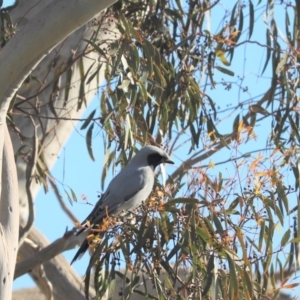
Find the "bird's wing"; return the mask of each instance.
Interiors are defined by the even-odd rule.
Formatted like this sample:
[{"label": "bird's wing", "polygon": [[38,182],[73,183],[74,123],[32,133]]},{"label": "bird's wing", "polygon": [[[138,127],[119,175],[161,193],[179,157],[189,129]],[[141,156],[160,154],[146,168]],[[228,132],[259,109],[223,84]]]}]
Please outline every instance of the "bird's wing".
[{"label": "bird's wing", "polygon": [[128,210],[136,207],[141,204],[141,201],[146,200],[152,190],[154,179],[154,174],[151,168],[145,167],[138,168],[134,166],[130,168],[125,168],[112,180],[107,189],[98,202],[90,214],[83,223],[84,224],[88,221],[92,224],[97,224],[101,222],[103,218],[109,215],[118,215],[123,209]]}]

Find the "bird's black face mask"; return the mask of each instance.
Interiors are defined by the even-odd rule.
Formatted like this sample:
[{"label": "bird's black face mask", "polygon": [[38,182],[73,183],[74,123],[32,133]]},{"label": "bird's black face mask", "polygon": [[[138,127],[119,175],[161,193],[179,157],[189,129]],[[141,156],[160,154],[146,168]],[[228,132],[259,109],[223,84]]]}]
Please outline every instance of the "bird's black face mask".
[{"label": "bird's black face mask", "polygon": [[151,166],[154,170],[159,164],[164,163],[171,163],[171,164],[175,163],[168,158],[160,155],[161,154],[155,153],[153,154],[149,154],[147,159],[149,166]]}]

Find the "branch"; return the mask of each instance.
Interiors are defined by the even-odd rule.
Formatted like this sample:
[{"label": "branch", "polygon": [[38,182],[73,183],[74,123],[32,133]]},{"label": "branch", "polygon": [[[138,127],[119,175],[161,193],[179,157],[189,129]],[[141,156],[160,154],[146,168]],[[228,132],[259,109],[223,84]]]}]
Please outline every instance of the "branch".
[{"label": "branch", "polygon": [[[1,66],[0,71],[0,134],[3,130],[3,127],[6,122],[6,114],[11,101],[18,90],[24,81],[30,73],[38,64],[55,46],[77,29],[85,24],[101,11],[114,3],[116,0],[75,0],[73,1],[65,0],[59,1],[44,1],[47,5],[37,13],[28,18],[24,17],[18,25],[18,30],[16,34],[5,46],[0,53]],[[0,136],[0,163],[2,159],[3,139],[3,134]]]},{"label": "branch", "polygon": [[[208,151],[201,155],[198,155],[202,152],[205,151],[204,149],[199,152],[197,153],[199,154],[194,154],[188,159],[181,164],[173,173],[169,178],[167,181],[168,184],[171,178],[173,182],[177,181],[181,181],[182,178],[184,174],[194,166],[194,165],[211,156],[218,151],[219,151],[226,146],[229,145],[230,142],[235,139],[235,133],[233,132],[225,136],[223,140],[224,141],[221,141],[216,144],[211,146],[211,147]],[[265,102],[271,97],[270,95],[275,91],[277,84],[277,78],[275,75],[272,79],[271,86],[267,91],[256,104],[261,105]],[[250,108],[249,110],[244,116],[246,119],[250,117],[251,113]],[[262,118],[264,118],[269,116],[265,116]]]},{"label": "branch", "polygon": [[74,215],[68,208],[65,203],[60,193],[54,178],[49,174],[48,175],[48,179],[54,192],[57,199],[61,207],[61,208],[66,214],[70,219],[72,222],[76,223],[80,223],[79,221]]},{"label": "branch", "polygon": [[[251,156],[251,154],[258,153],[256,152],[261,152],[270,150],[274,150],[274,148],[270,147],[268,148],[259,149],[248,152],[245,153],[237,157],[230,157],[229,159],[221,161],[214,163],[214,165],[220,165],[225,164],[229,162],[234,162],[241,159]],[[209,164],[205,165],[201,165],[201,168],[205,168],[209,167]],[[192,169],[197,169],[197,167],[192,167]]]},{"label": "branch", "polygon": [[212,146],[210,150],[201,155],[195,156],[195,154],[191,157],[185,161],[175,170],[171,176],[170,175],[168,182],[172,177],[172,181],[176,181],[181,180],[182,176],[196,164],[209,157],[220,150],[225,147],[226,144],[229,144],[232,138],[230,135],[229,137],[225,138],[223,142],[220,142],[215,145]]},{"label": "branch", "polygon": [[[38,115],[39,118],[44,119],[62,121],[80,121],[82,122],[87,120],[87,118],[77,118],[57,116],[51,117],[53,116]],[[25,115],[23,114],[30,116],[35,116],[38,114],[34,113],[29,113],[29,112],[22,109],[16,108],[19,110],[24,114],[12,112],[12,115],[23,116]],[[103,117],[97,117],[89,119],[91,121],[97,121],[101,122],[103,121]],[[66,115],[70,113],[68,112],[64,114]]]},{"label": "branch", "polygon": [[35,288],[26,288],[13,291],[13,299],[16,300],[31,300],[33,299],[46,300],[45,296],[42,293],[37,287],[33,287]]},{"label": "branch", "polygon": [[[83,282],[82,278],[79,277],[66,259],[59,255],[63,251],[74,248],[77,244],[81,243],[80,239],[84,239],[86,237],[75,236],[72,231],[66,232],[63,237],[50,244],[40,232],[33,226],[26,241],[19,250],[18,257],[22,260],[16,264],[15,277],[16,278],[28,272],[33,279],[45,294],[44,278],[43,280],[39,265],[40,267],[41,263],[47,279],[51,284],[53,288],[54,299],[57,300],[73,299],[84,300],[85,298],[82,290]],[[90,287],[90,297],[94,297],[95,293],[94,289]]]},{"label": "branch", "polygon": [[30,158],[29,159],[29,164],[27,165],[26,176],[27,177],[26,184],[26,190],[28,202],[29,211],[29,215],[27,223],[22,229],[20,226],[19,247],[20,247],[24,241],[30,230],[33,224],[34,220],[33,195],[32,197],[31,186],[32,180],[34,177],[35,170],[36,168],[36,164],[38,157],[38,145],[37,126],[34,122],[33,118],[30,116],[31,121],[34,128],[34,136],[32,137],[33,141],[32,145],[33,145],[32,157]]},{"label": "branch", "polygon": [[14,279],[15,279],[25,274],[31,270],[46,262],[50,260],[56,256],[67,250],[73,249],[77,246],[81,244],[85,240],[86,236],[84,233],[77,236],[74,234],[74,230],[66,232],[63,236],[44,248],[37,252],[36,252],[30,257],[17,263],[15,270]]},{"label": "branch", "polygon": [[7,44],[0,53],[1,68],[0,73],[0,105],[5,102],[9,102],[22,83],[31,71],[49,52],[54,47],[73,32],[93,18],[95,15],[115,2],[115,0],[75,0],[71,1],[67,0],[62,0],[58,1],[52,1],[43,9],[37,14],[26,20],[22,20],[23,23],[28,22],[24,25],[19,27],[19,31]]}]

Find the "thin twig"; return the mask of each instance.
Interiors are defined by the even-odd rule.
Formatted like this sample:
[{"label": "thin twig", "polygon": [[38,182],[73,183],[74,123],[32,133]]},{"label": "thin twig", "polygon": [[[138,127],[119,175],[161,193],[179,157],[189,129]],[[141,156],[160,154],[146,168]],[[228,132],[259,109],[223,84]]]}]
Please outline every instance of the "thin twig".
[{"label": "thin twig", "polygon": [[62,209],[70,219],[72,222],[76,223],[80,223],[79,221],[74,215],[68,208],[65,203],[60,193],[56,183],[53,177],[50,174],[46,177],[48,177],[49,181],[59,203]]},{"label": "thin twig", "polygon": [[[57,116],[59,117],[55,117],[39,115],[38,117],[42,119],[58,120],[59,121],[63,120],[64,121],[85,121],[88,119],[86,118],[79,118],[63,117]],[[17,109],[21,111],[25,114],[18,113],[15,113],[14,111],[13,115],[25,116],[24,115],[24,114],[28,115],[29,116],[36,116],[36,114],[34,113],[30,113],[19,108]],[[90,121],[102,121],[103,119],[103,117],[98,117],[90,119]],[[66,114],[68,114],[67,112]]]},{"label": "thin twig", "polygon": [[[249,152],[245,153],[238,157],[232,157],[226,160],[217,162],[218,163],[214,163],[214,165],[219,165],[224,164],[230,162],[236,161],[243,158],[250,156],[252,154],[263,151],[273,150],[275,149],[271,147],[269,148],[259,149]],[[210,166],[209,164],[205,165],[201,165],[201,168],[206,168]],[[200,167],[194,167],[194,166],[190,169],[197,169]]]},{"label": "thin twig", "polygon": [[28,234],[33,224],[34,220],[34,215],[33,198],[31,188],[32,179],[33,179],[36,167],[37,160],[38,156],[38,146],[39,140],[38,142],[37,128],[36,124],[34,122],[33,117],[29,116],[31,120],[34,130],[34,134],[32,138],[33,140],[33,146],[32,155],[30,159],[29,160],[26,170],[26,192],[27,196],[28,204],[29,215],[27,223],[24,228],[20,228],[19,244],[19,248],[21,246]]}]

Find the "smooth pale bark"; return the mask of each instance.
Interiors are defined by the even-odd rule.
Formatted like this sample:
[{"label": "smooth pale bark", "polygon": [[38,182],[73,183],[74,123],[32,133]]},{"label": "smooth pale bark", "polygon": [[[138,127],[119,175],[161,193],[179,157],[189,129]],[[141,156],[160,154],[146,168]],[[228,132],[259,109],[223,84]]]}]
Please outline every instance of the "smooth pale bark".
[{"label": "smooth pale bark", "polygon": [[2,168],[2,188],[0,200],[0,299],[11,299],[13,277],[18,246],[19,218],[19,202],[18,185],[13,150],[10,138],[6,125],[4,125],[4,142]]},{"label": "smooth pale bark", "polygon": [[[10,299],[10,298],[17,246],[19,223],[18,218],[12,217],[12,213],[7,213],[7,209],[12,209],[14,214],[17,210],[11,205],[7,205],[8,200],[10,204],[16,196],[18,190],[16,179],[14,182],[12,174],[16,172],[14,161],[7,165],[7,152],[3,157],[4,131],[7,111],[11,100],[29,74],[45,56],[49,54],[50,50],[70,34],[83,25],[97,14],[103,9],[115,2],[111,0],[107,1],[91,0],[63,0],[59,1],[36,1],[37,5],[40,2],[47,5],[40,10],[37,14],[33,14],[29,18],[31,9],[28,9],[28,14],[24,14],[24,18],[22,18],[16,28],[16,34],[12,39],[0,52],[0,60],[1,64],[0,73],[0,162],[2,170],[2,181],[0,185],[1,200],[0,204],[1,210],[0,218],[1,230],[0,265],[1,278],[0,293],[0,299]],[[10,138],[6,135],[5,146]],[[10,153],[13,157],[13,151],[11,148]]]},{"label": "smooth pale bark", "polygon": [[49,52],[52,48],[77,29],[86,23],[102,10],[115,2],[111,0],[76,0],[72,1],[66,0],[49,1],[49,4],[38,13],[28,20],[23,18],[24,25],[19,27],[16,34],[3,49],[0,53],[1,68],[0,71],[0,101],[1,105],[9,100],[17,89],[18,89],[30,72]]},{"label": "smooth pale bark", "polygon": [[[42,290],[44,294],[47,294],[47,283],[48,283],[55,300],[75,299],[81,300],[85,300],[83,285],[84,287],[83,279],[79,276],[76,273],[67,260],[63,256],[59,255],[52,259],[42,263],[40,266],[33,268],[29,274],[36,283],[38,287]],[[65,244],[63,241],[53,243],[49,245],[49,241],[37,229],[33,227],[28,237],[30,241],[29,246],[25,242],[19,250],[18,257],[22,257],[23,260],[30,259],[39,254],[40,249],[44,249],[48,252],[51,252],[51,249],[56,249],[60,247],[64,248]],[[91,299],[95,294],[94,290],[91,286],[89,293]]]},{"label": "smooth pale bark", "polygon": [[[0,75],[0,150],[3,149],[3,128],[5,121],[8,107],[12,98],[23,82],[30,73],[37,65],[50,51],[56,45],[77,29],[86,23],[103,9],[115,2],[111,0],[76,0],[72,1],[66,0],[48,1],[49,4],[38,13],[33,16],[29,19],[23,19],[17,29],[17,33],[0,52],[0,63],[1,61]],[[1,162],[2,151],[0,151],[0,160]]]},{"label": "smooth pale bark", "polygon": [[52,243],[48,245],[48,243],[41,233],[38,232],[37,229],[32,228],[32,229],[28,236],[30,240],[33,240],[41,246],[41,242],[43,242],[43,248],[39,249],[39,251],[35,251],[34,254],[28,255],[26,244],[20,248],[19,255],[21,259],[16,265],[14,278],[17,278],[23,275],[42,264],[44,264],[63,252],[71,249],[82,244],[88,232],[81,234],[77,237],[75,236],[73,231],[66,232],[63,236]]},{"label": "smooth pale bark", "polygon": [[[32,76],[37,80],[31,80],[22,85],[18,91],[18,96],[15,102],[19,108],[26,112],[25,114],[14,108],[13,115],[13,121],[21,133],[22,137],[15,130],[10,130],[15,153],[24,145],[22,152],[24,157],[30,156],[33,146],[34,127],[31,119],[26,114],[33,114],[33,120],[37,127],[37,136],[44,160],[48,168],[52,167],[59,153],[77,122],[69,120],[80,118],[85,109],[85,104],[81,109],[77,110],[79,91],[82,78],[80,66],[81,64],[85,73],[89,69],[91,74],[98,68],[98,53],[94,52],[84,53],[87,43],[83,40],[89,40],[94,32],[94,28],[91,23],[87,23],[58,44],[37,66],[32,72]],[[45,3],[53,1],[20,0],[20,4],[11,12],[13,21],[17,24],[17,30],[23,31],[22,27],[27,25],[30,19],[39,16],[39,12],[45,10]],[[17,158],[18,175],[20,192],[21,216],[26,219],[28,213],[28,203],[25,189],[26,181],[26,171],[27,163],[20,154]],[[99,41],[103,43],[103,47],[107,47],[110,42],[115,39],[115,26],[112,18],[104,17],[98,11],[97,20],[101,25]],[[88,85],[84,83],[86,104],[88,104],[97,91],[99,84],[103,82],[104,65],[98,75]],[[31,189],[34,198],[41,185],[33,181]],[[52,105],[50,110],[50,101]],[[21,99],[29,99],[24,101]]]}]

